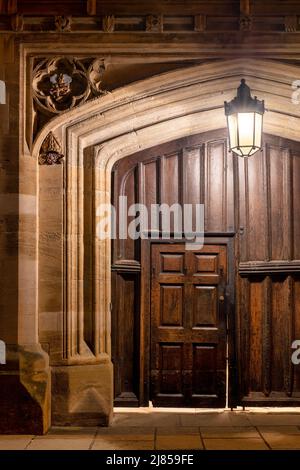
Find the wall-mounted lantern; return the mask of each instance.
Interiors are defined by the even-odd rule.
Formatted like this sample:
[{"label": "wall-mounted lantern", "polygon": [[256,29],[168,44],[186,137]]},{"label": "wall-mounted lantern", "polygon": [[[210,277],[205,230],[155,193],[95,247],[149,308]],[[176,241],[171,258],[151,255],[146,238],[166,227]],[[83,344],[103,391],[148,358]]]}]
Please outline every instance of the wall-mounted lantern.
[{"label": "wall-mounted lantern", "polygon": [[256,96],[252,99],[251,95],[251,91],[244,78],[243,78],[237,91],[237,95],[231,102],[225,102],[225,114],[227,118],[227,122],[229,135],[230,150],[239,156],[244,157],[248,157],[254,154],[262,148],[263,116],[265,110],[264,101],[258,100]]}]

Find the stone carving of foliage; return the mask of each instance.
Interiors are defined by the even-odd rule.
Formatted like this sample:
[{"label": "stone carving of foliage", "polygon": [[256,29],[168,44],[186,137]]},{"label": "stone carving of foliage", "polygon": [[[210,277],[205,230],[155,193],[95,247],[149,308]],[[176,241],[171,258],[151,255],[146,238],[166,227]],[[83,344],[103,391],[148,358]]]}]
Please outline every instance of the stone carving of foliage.
[{"label": "stone carving of foliage", "polygon": [[114,32],[115,26],[115,19],[114,15],[110,15],[108,16],[104,16],[102,20],[102,27],[104,32],[109,33],[110,33]]},{"label": "stone carving of foliage", "polygon": [[55,25],[55,27],[56,31],[61,32],[70,32],[71,30],[71,16],[55,16],[55,21],[54,19]]}]

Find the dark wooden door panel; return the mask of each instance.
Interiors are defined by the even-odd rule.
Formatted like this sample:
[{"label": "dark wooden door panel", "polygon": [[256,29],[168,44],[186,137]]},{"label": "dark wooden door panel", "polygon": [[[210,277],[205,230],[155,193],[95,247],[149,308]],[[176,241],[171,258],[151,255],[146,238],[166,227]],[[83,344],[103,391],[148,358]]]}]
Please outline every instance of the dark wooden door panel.
[{"label": "dark wooden door panel", "polygon": [[[291,363],[291,343],[300,337],[299,277],[300,267],[300,143],[265,134],[263,151],[248,159],[241,159],[228,153],[227,130],[220,130],[191,136],[144,150],[117,162],[113,170],[113,202],[119,215],[118,196],[128,197],[128,204],[141,203],[147,206],[150,219],[150,204],[205,204],[205,233],[207,237],[231,237],[235,231],[236,271],[233,265],[228,273],[222,260],[223,252],[216,252],[214,243],[205,247],[206,251],[189,255],[170,248],[160,260],[159,269],[163,303],[159,344],[165,346],[162,353],[158,347],[157,357],[164,356],[170,342],[169,331],[177,333],[174,351],[188,367],[180,371],[182,402],[186,396],[199,395],[202,387],[204,395],[211,385],[215,388],[223,383],[221,360],[223,353],[219,338],[219,331],[224,329],[224,307],[219,299],[223,280],[230,277],[226,308],[233,313],[230,317],[230,376],[235,378],[229,384],[229,404],[243,403],[248,404],[279,405],[300,404],[300,367]],[[147,405],[149,396],[150,340],[150,276],[151,262],[147,241],[117,238],[113,242],[112,262],[113,266],[112,316],[113,356],[115,371],[115,405]],[[170,386],[165,377],[175,376],[180,368],[174,358],[176,369],[152,368],[153,376],[161,369],[165,387]],[[88,313],[86,313],[86,339],[90,342]],[[86,269],[93,269],[89,263],[90,251],[86,250]],[[185,276],[191,276],[186,269],[193,273],[191,284],[186,285]],[[218,371],[214,383],[210,378],[214,369]],[[89,312],[93,304],[86,302],[85,309]],[[119,328],[126,322],[126,337],[122,333],[125,329]],[[184,346],[188,338],[190,344],[188,352]],[[147,254],[142,255],[145,243]],[[162,231],[161,220],[157,228]],[[236,285],[236,299],[233,286]]]},{"label": "dark wooden door panel", "polygon": [[226,344],[225,313],[220,303],[226,282],[226,250],[225,246],[207,245],[200,251],[186,251],[184,244],[167,245],[159,244],[152,247],[151,334],[151,373],[152,399],[154,406],[225,406],[225,378],[226,360],[225,356]]}]

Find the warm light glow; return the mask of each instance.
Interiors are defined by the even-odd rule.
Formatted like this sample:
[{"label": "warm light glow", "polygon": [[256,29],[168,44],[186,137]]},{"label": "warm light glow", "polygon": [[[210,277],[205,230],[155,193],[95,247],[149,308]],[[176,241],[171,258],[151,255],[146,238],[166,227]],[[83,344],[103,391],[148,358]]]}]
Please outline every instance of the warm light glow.
[{"label": "warm light glow", "polygon": [[262,115],[258,113],[239,113],[228,116],[228,122],[230,145],[231,150],[240,156],[251,156],[259,150],[261,149],[262,123]]},{"label": "warm light glow", "polygon": [[238,120],[239,136],[238,135],[239,140],[238,143],[239,147],[244,148],[250,148],[251,149],[253,141],[253,137],[254,121],[255,113],[238,113],[237,116]]},{"label": "warm light glow", "polygon": [[230,146],[230,150],[239,156],[244,157],[250,156],[261,150],[262,144],[262,133],[264,106],[264,102],[251,97],[250,88],[246,85],[245,80],[242,80],[239,88],[237,97],[233,99],[230,103],[225,102],[225,111],[227,118]]},{"label": "warm light glow", "polygon": [[262,115],[258,113],[239,113],[228,116],[228,123],[230,146],[231,150],[241,157],[246,156],[254,155],[261,147],[262,121]]}]

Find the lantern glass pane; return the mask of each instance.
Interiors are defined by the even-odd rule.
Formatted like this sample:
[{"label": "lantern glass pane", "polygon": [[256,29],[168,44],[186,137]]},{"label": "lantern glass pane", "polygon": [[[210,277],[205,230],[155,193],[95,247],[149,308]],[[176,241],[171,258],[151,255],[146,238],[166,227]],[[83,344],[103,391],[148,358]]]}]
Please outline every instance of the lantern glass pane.
[{"label": "lantern glass pane", "polygon": [[230,145],[231,149],[235,148],[238,144],[237,137],[238,133],[237,126],[237,115],[235,114],[233,114],[228,116],[228,123],[229,133]]},{"label": "lantern glass pane", "polygon": [[255,113],[238,113],[238,126],[239,140],[238,144],[240,148],[245,148],[244,153],[248,154],[254,144],[254,133]]},{"label": "lantern glass pane", "polygon": [[255,144],[254,142],[255,147],[259,147],[260,149],[262,142],[262,125],[263,117],[261,114],[257,113],[255,113]]}]

